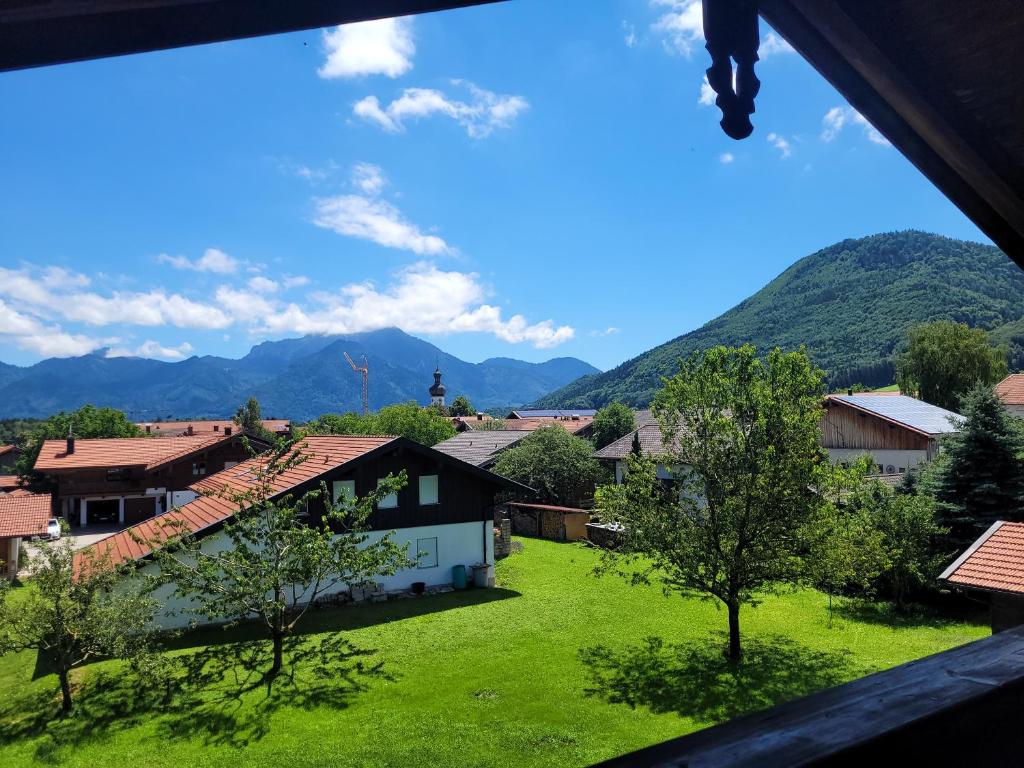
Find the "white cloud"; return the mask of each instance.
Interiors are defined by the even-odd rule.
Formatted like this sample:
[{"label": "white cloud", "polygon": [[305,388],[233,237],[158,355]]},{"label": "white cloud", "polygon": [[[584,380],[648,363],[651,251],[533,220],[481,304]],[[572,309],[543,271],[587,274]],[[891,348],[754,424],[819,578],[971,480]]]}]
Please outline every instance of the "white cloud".
[{"label": "white cloud", "polygon": [[723,152],[719,157],[720,162],[723,164],[731,164],[735,159],[732,153],[728,152]]},{"label": "white cloud", "polygon": [[714,106],[717,97],[716,93],[709,83],[707,75],[705,75],[702,82],[698,102],[700,105],[707,106]]},{"label": "white cloud", "polygon": [[225,310],[233,319],[244,323],[258,321],[266,315],[274,311],[274,305],[265,296],[254,292],[235,289],[228,286],[218,286],[215,296],[217,304]]},{"label": "white cloud", "polygon": [[861,127],[867,139],[873,143],[884,146],[889,146],[890,142],[876,129],[872,126],[864,116],[849,106],[843,107],[837,106],[830,109],[823,117],[821,139],[826,142],[831,142],[840,134],[845,126],[851,123]]},{"label": "white cloud", "polygon": [[217,248],[208,248],[198,260],[193,261],[184,256],[176,256],[165,254],[160,254],[156,257],[158,262],[168,264],[177,269],[182,269],[219,274],[233,274],[238,270],[240,262]]},{"label": "white cloud", "polygon": [[778,134],[773,132],[768,134],[766,138],[769,143],[776,149],[779,150],[782,159],[789,158],[792,154],[792,147],[788,140]]},{"label": "white cloud", "polygon": [[263,294],[276,292],[279,288],[279,284],[273,280],[262,276],[257,276],[250,279],[247,284],[252,291]]},{"label": "white cloud", "polygon": [[389,18],[338,26],[323,33],[323,42],[326,54],[326,60],[317,72],[323,79],[348,78],[379,74],[392,78],[399,77],[412,69],[415,44],[413,37],[413,24],[411,18]]},{"label": "white cloud", "polygon": [[354,104],[353,111],[356,116],[379,127],[388,132],[395,133],[405,131],[405,121],[440,115],[450,118],[463,127],[471,138],[485,138],[497,129],[509,127],[519,114],[530,107],[525,98],[515,95],[501,95],[481,88],[467,81],[453,80],[452,85],[464,87],[469,93],[469,99],[465,101],[449,97],[441,90],[422,88],[406,88],[399,97],[383,107],[376,96],[368,96]]},{"label": "white cloud", "polygon": [[33,315],[48,319],[60,318],[96,326],[102,326],[120,323],[148,326],[170,325],[189,328],[222,328],[231,324],[231,319],[216,306],[193,300],[177,294],[169,294],[159,289],[146,292],[130,292],[116,291],[107,297],[97,293],[72,290],[55,290],[47,286],[47,274],[37,278],[28,269],[14,270],[0,268],[0,296],[4,296],[21,310],[30,310]]},{"label": "white cloud", "polygon": [[8,340],[23,349],[48,357],[63,357],[87,354],[101,346],[103,342],[84,335],[75,335],[64,332],[59,326],[45,324],[36,318],[18,311],[0,299],[0,340]]},{"label": "white cloud", "polygon": [[434,255],[452,253],[453,249],[440,236],[424,234],[418,227],[404,219],[400,211],[388,201],[356,195],[342,195],[328,198],[315,199],[316,215],[313,221],[318,226],[348,236],[369,240],[383,246],[410,251],[419,255]]},{"label": "white cloud", "polygon": [[355,164],[352,171],[352,182],[357,187],[365,194],[370,195],[378,195],[386,185],[387,181],[380,167],[369,163],[360,162]]},{"label": "white cloud", "polygon": [[304,309],[293,303],[265,316],[260,330],[273,333],[351,333],[395,326],[412,333],[440,334],[462,332],[484,332],[511,343],[529,343],[538,348],[554,347],[574,337],[575,330],[568,326],[555,326],[551,319],[532,324],[519,314],[504,320],[500,308],[484,303],[486,292],[476,274],[440,270],[432,264],[420,262],[399,271],[390,285],[381,290],[369,282],[347,284],[335,293],[324,293],[315,297],[319,306],[313,309]]},{"label": "white cloud", "polygon": [[612,335],[618,334],[622,331],[618,327],[610,326],[603,330],[594,330],[590,332],[590,336],[595,337],[606,337]]},{"label": "white cloud", "polygon": [[761,41],[758,53],[761,61],[775,55],[795,53],[795,49],[785,40],[772,31],[769,31]]},{"label": "white cloud", "polygon": [[651,26],[651,30],[662,37],[665,49],[671,53],[690,59],[695,49],[704,43],[702,8],[701,0],[651,0],[654,7],[668,8]]},{"label": "white cloud", "polygon": [[168,347],[152,340],[147,340],[135,349],[120,347],[112,347],[107,350],[106,358],[129,357],[137,357],[173,361],[183,359],[193,351],[193,347],[188,342],[184,342],[175,347]]},{"label": "white cloud", "polygon": [[289,276],[291,275],[286,275],[282,278],[281,283],[285,289],[289,289],[297,287],[301,287],[309,284],[310,281],[308,277],[301,275]]},{"label": "white cloud", "polygon": [[638,41],[635,26],[623,19],[622,24],[622,28],[624,35],[624,39],[625,45],[629,48],[634,48],[637,44]]}]

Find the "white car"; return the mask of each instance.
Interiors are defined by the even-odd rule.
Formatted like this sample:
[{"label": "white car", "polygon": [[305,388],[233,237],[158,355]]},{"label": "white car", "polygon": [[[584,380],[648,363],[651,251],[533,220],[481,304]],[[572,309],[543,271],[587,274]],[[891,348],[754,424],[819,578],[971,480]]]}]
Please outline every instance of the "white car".
[{"label": "white car", "polygon": [[61,539],[61,528],[60,521],[56,518],[51,518],[47,524],[46,538],[52,541]]}]

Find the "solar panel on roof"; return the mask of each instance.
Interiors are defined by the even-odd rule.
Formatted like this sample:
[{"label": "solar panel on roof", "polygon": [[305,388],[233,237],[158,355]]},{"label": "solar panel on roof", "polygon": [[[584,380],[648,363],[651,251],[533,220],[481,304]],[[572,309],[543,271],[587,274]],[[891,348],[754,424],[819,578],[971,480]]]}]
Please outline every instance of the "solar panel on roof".
[{"label": "solar panel on roof", "polygon": [[906,395],[883,395],[855,394],[835,396],[837,399],[855,406],[930,434],[945,434],[959,431],[958,422],[962,417],[955,413]]}]

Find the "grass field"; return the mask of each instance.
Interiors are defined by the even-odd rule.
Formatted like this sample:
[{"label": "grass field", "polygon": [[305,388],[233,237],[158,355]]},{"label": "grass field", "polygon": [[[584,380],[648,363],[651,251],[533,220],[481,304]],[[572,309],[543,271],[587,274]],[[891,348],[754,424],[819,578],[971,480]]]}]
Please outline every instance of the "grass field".
[{"label": "grass field", "polygon": [[519,766],[584,765],[697,729],[725,718],[986,636],[987,624],[925,615],[896,620],[886,609],[843,609],[829,628],[825,597],[812,590],[768,598],[756,609],[744,609],[742,617],[747,657],[739,671],[730,669],[721,655],[725,614],[710,603],[662,595],[656,588],[631,587],[617,578],[590,576],[597,554],[581,546],[524,539],[523,550],[497,565],[498,588],[316,612],[290,654],[295,670],[268,693],[255,677],[246,678],[237,662],[241,655],[261,650],[243,628],[205,631],[177,640],[178,681],[171,690],[152,691],[119,663],[94,664],[78,673],[79,710],[68,720],[57,719],[56,678],[37,669],[34,655],[25,653],[0,659],[0,765],[57,764],[71,766],[232,766]]}]

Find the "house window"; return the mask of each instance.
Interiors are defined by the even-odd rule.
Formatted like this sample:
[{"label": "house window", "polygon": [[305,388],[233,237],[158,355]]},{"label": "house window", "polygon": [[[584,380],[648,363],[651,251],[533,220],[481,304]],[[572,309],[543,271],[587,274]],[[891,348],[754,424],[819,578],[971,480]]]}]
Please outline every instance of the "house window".
[{"label": "house window", "polygon": [[341,481],[333,481],[332,488],[333,499],[336,504],[344,500],[350,502],[354,501],[356,497],[355,490],[355,480],[345,480]]},{"label": "house window", "polygon": [[417,557],[417,568],[422,569],[438,567],[438,541],[436,537],[416,539]]},{"label": "house window", "polygon": [[[396,508],[398,507],[398,502],[397,493],[390,493],[379,501],[377,505],[379,509]],[[378,488],[384,480],[385,479],[378,479]]]},{"label": "house window", "polygon": [[420,506],[435,505],[439,503],[438,490],[438,475],[421,475],[419,478],[419,502]]},{"label": "house window", "polygon": [[206,474],[206,462],[193,462],[192,467],[192,474],[195,476],[201,476]]}]

